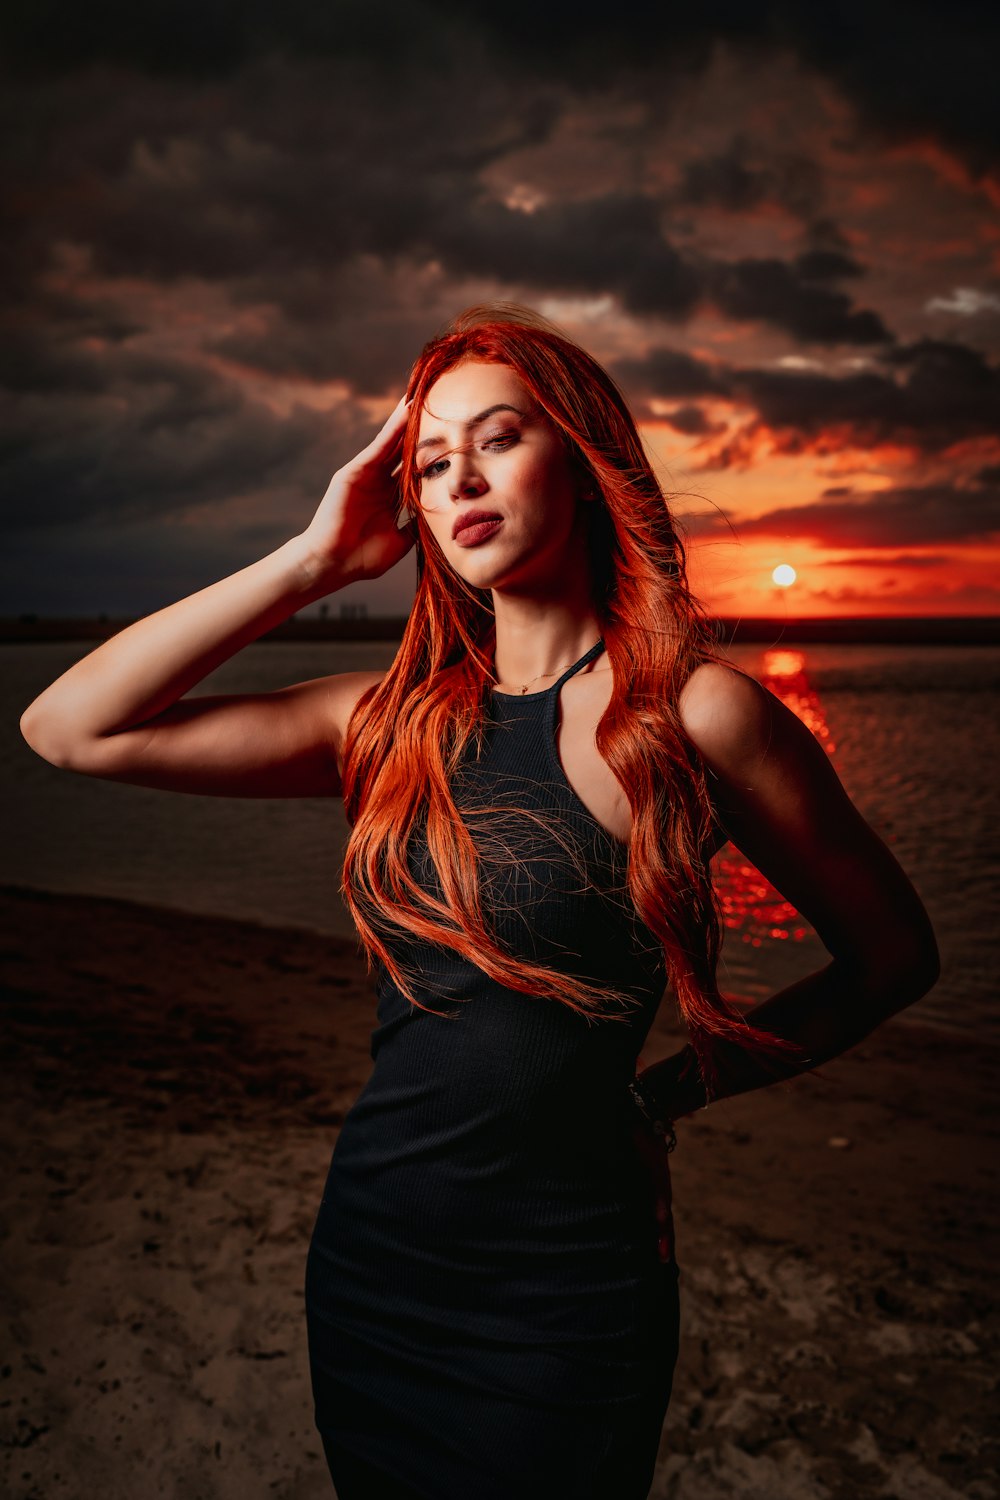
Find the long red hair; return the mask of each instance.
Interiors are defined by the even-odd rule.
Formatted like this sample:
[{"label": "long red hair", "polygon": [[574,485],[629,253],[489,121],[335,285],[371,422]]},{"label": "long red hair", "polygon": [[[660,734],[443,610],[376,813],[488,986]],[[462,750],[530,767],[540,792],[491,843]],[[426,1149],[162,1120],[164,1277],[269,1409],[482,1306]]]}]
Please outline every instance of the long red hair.
[{"label": "long red hair", "polygon": [[[613,674],[613,694],[596,730],[596,747],[623,787],[633,812],[626,884],[637,913],[663,946],[667,970],[709,1097],[718,1075],[715,1042],[734,1042],[764,1056],[787,1056],[795,1044],[751,1025],[720,993],[715,979],[723,925],[705,851],[712,830],[713,812],[702,764],[676,709],[680,690],[694,668],[705,660],[723,660],[711,622],[687,586],[685,549],[622,392],[601,365],[546,318],[510,303],[471,307],[423,348],[406,386],[413,406],[403,445],[399,500],[417,520],[417,589],[398,652],[385,678],[362,696],[348,726],[343,753],[343,798],[350,829],[341,888],[372,969],[376,957],[411,1004],[430,1010],[379,931],[379,917],[413,936],[453,949],[506,987],[566,1004],[589,1018],[628,1019],[608,1013],[636,1000],[517,957],[501,948],[480,906],[477,848],[452,799],[448,783],[471,736],[481,737],[496,641],[492,595],[460,579],[442,554],[422,515],[414,455],[423,400],[439,376],[467,359],[512,367],[564,440],[572,461],[599,499],[587,505],[593,597]],[[407,864],[407,843],[419,821],[445,900],[436,900],[415,882]]]}]

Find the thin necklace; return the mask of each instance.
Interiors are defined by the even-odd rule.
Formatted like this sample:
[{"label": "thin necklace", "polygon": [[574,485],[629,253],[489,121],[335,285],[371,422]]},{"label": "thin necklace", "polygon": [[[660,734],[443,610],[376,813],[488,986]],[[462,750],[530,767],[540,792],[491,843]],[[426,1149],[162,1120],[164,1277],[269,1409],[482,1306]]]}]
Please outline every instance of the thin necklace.
[{"label": "thin necklace", "polygon": [[[539,674],[528,682],[521,686],[520,690],[521,696],[527,693],[528,689],[534,681],[540,680],[540,678],[555,675],[566,667],[576,664],[573,661],[550,671]],[[596,641],[594,644],[598,644]],[[584,653],[585,656],[588,653]]]}]

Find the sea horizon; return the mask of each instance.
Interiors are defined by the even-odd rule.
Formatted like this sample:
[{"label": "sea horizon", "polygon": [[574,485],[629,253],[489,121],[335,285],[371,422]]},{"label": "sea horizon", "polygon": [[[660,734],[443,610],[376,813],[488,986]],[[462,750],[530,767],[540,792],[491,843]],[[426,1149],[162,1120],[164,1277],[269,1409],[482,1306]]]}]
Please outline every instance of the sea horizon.
[{"label": "sea horizon", "polygon": [[[1000,645],[1000,614],[940,615],[859,615],[813,616],[771,615],[709,616],[722,644],[837,644]],[[297,614],[257,638],[263,642],[347,641],[361,643],[400,640],[409,615],[373,616],[351,613],[342,615]],[[108,614],[52,616],[23,612],[15,616],[0,616],[0,644],[106,639],[146,616]]]}]

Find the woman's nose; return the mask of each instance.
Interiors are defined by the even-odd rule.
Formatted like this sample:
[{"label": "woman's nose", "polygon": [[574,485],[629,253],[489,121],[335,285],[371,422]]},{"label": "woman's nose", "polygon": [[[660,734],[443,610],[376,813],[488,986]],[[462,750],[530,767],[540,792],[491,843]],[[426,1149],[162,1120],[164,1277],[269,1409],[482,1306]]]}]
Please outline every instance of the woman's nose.
[{"label": "woman's nose", "polygon": [[458,498],[481,493],[485,487],[485,481],[471,454],[456,452],[451,457],[450,487],[453,497]]}]

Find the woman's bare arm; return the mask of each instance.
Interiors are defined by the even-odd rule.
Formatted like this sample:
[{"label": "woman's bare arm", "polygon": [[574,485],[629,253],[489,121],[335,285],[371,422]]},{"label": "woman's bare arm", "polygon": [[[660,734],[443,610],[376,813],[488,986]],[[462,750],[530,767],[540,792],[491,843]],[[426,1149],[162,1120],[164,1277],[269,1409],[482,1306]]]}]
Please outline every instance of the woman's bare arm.
[{"label": "woman's bare arm", "polygon": [[[735,668],[707,662],[686,682],[679,706],[685,729],[706,764],[720,821],[732,842],[812,925],[832,956],[830,964],[770,997],[747,1014],[753,1024],[795,1041],[804,1049],[810,1069],[850,1048],[892,1015],[921,998],[937,980],[941,966],[931,922],[919,896],[894,856],[852,803],[824,749],[797,716],[759,682]],[[691,1070],[679,1081],[692,1052],[689,1047],[642,1072],[652,1096],[676,1118],[706,1102]],[[735,1046],[723,1047],[720,1097],[749,1091],[804,1070],[791,1064],[761,1062]]]},{"label": "woman's bare arm", "polygon": [[396,526],[394,469],[408,412],[402,400],[370,445],[336,474],[310,526],[271,554],[232,575],[130,625],[77,662],[29,705],[21,719],[22,734],[35,751],[53,764],[88,775],[166,789],[210,794],[278,797],[340,794],[337,750],[358,697],[380,674],[350,673],[305,682],[268,694],[184,696],[190,689],[252,641],[306,605],[358,579],[378,577],[410,550],[413,530]]}]

